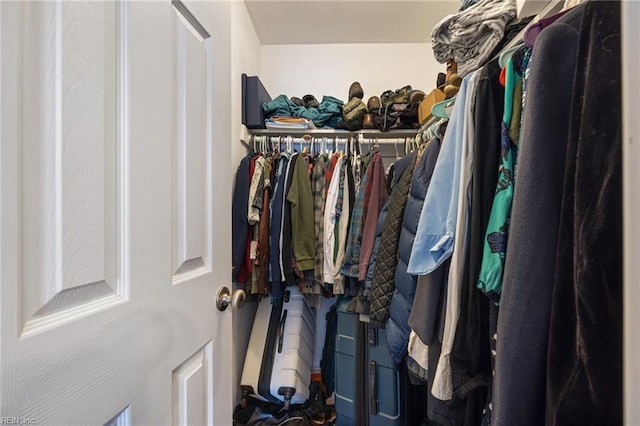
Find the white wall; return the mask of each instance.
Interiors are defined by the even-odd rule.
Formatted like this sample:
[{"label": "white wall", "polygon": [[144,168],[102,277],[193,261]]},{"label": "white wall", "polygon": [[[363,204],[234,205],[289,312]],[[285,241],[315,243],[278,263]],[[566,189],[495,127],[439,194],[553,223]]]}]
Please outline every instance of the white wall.
[{"label": "white wall", "polygon": [[233,165],[237,166],[242,158],[248,152],[240,143],[240,139],[248,139],[248,135],[241,119],[242,106],[241,87],[241,74],[254,75],[260,75],[261,67],[261,46],[244,2],[232,2],[231,11],[231,38],[232,60],[231,66],[232,80],[232,154]]},{"label": "white wall", "polygon": [[[244,2],[231,2],[231,122],[231,146],[232,168],[235,177],[236,167],[247,152],[241,143],[240,139],[248,140],[241,118],[242,99],[241,94],[241,74],[245,73],[249,75],[259,75],[260,67],[260,44],[259,40],[245,6]],[[240,402],[240,382],[241,374],[253,320],[257,306],[253,304],[246,304],[242,310],[233,313],[233,334],[234,356],[233,375],[234,381],[232,390],[236,396],[235,402]]]},{"label": "white wall", "polygon": [[284,94],[290,97],[294,96],[301,97],[307,94],[313,94],[320,102],[323,95],[332,95],[346,102],[350,84],[355,81],[360,81],[364,91],[365,102],[371,96],[378,96],[386,90],[394,90],[409,85],[428,93],[436,86],[437,72],[445,72],[446,66],[437,62],[434,58],[430,43],[413,43],[393,44],[329,44],[307,45],[267,45],[261,47],[260,78],[272,97]]}]

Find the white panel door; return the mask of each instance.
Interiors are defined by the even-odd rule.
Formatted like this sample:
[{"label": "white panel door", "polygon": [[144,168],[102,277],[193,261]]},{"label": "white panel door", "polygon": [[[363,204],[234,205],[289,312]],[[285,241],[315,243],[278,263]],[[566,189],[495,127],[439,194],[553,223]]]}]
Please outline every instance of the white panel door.
[{"label": "white panel door", "polygon": [[68,425],[115,424],[231,425],[232,405],[230,312],[217,312],[214,299],[219,286],[230,284],[230,124],[228,107],[230,94],[229,5],[224,2],[71,2],[59,0],[44,2],[0,2],[0,280],[0,415],[3,423]]}]

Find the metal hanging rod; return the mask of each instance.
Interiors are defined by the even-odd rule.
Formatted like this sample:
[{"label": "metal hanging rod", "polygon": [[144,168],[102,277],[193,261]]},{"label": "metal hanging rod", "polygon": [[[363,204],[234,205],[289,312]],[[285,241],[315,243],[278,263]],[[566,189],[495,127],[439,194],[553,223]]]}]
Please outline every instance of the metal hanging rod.
[{"label": "metal hanging rod", "polygon": [[413,133],[404,136],[390,137],[375,137],[341,136],[336,135],[332,136],[312,136],[304,137],[308,135],[300,136],[274,135],[256,135],[252,136],[252,140],[258,137],[268,137],[270,142],[275,143],[279,142],[284,143],[288,140],[291,142],[298,144],[307,144],[320,141],[323,139],[332,140],[336,140],[341,142],[349,139],[354,140],[359,140],[363,143],[375,142],[382,143],[394,143],[403,142],[407,139],[415,138],[418,132],[414,131]]},{"label": "metal hanging rod", "polygon": [[393,130],[386,132],[382,132],[378,130],[372,130],[366,129],[355,131],[349,131],[337,129],[251,129],[250,134],[258,136],[296,136],[300,137],[306,135],[313,137],[325,137],[352,138],[361,135],[368,137],[386,138],[387,137],[401,137],[414,136],[418,133],[418,129],[403,129]]},{"label": "metal hanging rod", "polygon": [[240,141],[249,149],[256,149],[258,144],[269,144],[273,146],[299,146],[302,151],[302,146],[324,146],[328,143],[351,145],[357,144],[360,146],[366,144],[370,146],[378,146],[382,144],[394,144],[397,148],[398,144],[417,146],[433,137],[433,127],[442,121],[433,116],[418,129],[402,129],[383,132],[376,130],[365,129],[357,131],[350,131],[331,129],[252,129],[250,142]]}]

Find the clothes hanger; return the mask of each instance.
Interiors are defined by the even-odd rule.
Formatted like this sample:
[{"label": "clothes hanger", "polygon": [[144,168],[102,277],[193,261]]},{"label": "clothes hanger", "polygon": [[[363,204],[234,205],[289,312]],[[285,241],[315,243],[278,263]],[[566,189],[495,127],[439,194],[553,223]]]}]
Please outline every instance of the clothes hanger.
[{"label": "clothes hanger", "polygon": [[509,59],[513,56],[514,53],[522,47],[525,46],[524,42],[518,42],[517,44],[505,50],[501,53],[500,54],[498,61],[500,68],[504,68]]},{"label": "clothes hanger", "polygon": [[301,139],[301,147],[304,140],[304,147],[302,147],[301,152],[306,155],[307,154],[309,153],[309,149],[311,145],[312,141],[312,137],[310,135],[306,134],[307,135],[303,135]]},{"label": "clothes hanger", "polygon": [[434,104],[431,109],[432,115],[438,118],[450,118],[451,111],[453,106],[455,102],[456,96],[445,100]]}]

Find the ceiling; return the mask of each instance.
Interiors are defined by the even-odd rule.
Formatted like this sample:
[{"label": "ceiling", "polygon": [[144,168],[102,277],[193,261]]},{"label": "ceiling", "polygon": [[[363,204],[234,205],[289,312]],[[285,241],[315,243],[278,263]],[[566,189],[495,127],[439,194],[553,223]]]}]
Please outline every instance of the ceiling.
[{"label": "ceiling", "polygon": [[262,45],[279,44],[320,44],[343,43],[419,43],[430,42],[431,29],[444,17],[457,12],[461,4],[460,0],[380,0],[376,1],[346,0],[287,0],[283,1],[261,0],[245,0],[246,6]]}]

